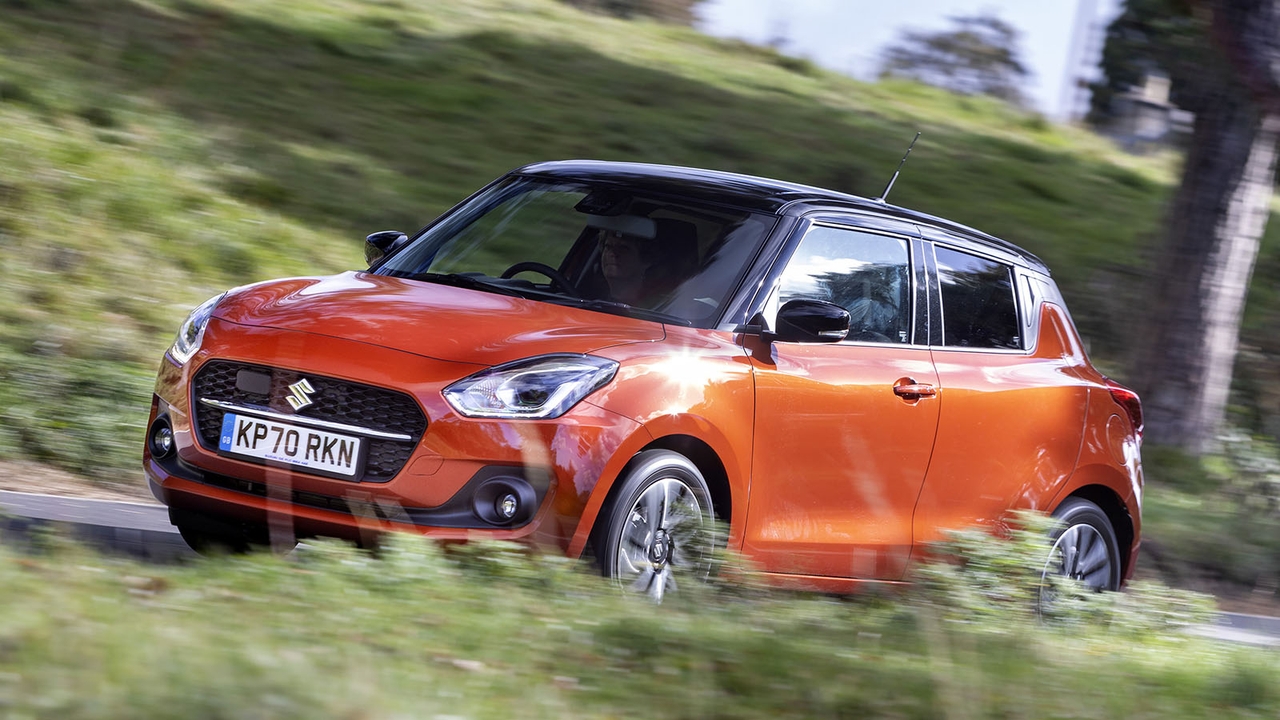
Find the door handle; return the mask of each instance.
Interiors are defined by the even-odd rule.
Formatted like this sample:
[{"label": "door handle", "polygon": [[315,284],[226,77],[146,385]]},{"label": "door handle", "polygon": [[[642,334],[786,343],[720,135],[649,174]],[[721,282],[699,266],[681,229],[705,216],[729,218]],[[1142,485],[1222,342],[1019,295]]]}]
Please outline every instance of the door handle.
[{"label": "door handle", "polygon": [[893,390],[895,394],[905,399],[916,400],[925,397],[933,397],[937,395],[937,390],[934,385],[922,383],[908,382],[904,384],[895,385]]}]

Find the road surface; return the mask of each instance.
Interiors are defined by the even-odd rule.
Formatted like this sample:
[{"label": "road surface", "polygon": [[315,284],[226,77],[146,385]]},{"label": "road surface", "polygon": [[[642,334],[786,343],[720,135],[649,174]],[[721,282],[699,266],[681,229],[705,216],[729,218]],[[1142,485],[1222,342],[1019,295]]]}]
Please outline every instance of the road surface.
[{"label": "road surface", "polygon": [[99,500],[20,492],[0,491],[0,536],[7,541],[23,544],[32,542],[32,531],[47,527],[58,527],[97,548],[151,561],[172,562],[196,557],[169,521],[167,507],[155,504]]}]

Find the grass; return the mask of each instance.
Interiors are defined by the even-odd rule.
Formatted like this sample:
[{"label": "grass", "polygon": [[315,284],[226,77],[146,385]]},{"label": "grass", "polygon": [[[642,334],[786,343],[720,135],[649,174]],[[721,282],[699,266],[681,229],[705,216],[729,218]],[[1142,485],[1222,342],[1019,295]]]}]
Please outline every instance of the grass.
[{"label": "grass", "polygon": [[[0,548],[0,701],[13,717],[354,718],[391,717],[893,717],[897,718],[1202,717],[1267,717],[1280,710],[1276,655],[1192,638],[1175,622],[1120,623],[1123,618],[1150,618],[1147,607],[1072,622],[1036,623],[1024,604],[994,598],[1006,611],[957,623],[949,599],[962,583],[954,572],[890,603],[760,591],[741,573],[737,583],[687,584],[660,607],[620,592],[566,560],[527,554],[506,546],[472,546],[448,555],[420,538],[396,537],[377,557],[334,543],[323,543],[287,559],[258,556],[206,560],[182,567],[156,568],[93,555],[52,538],[50,553],[22,557]],[[1011,553],[987,538],[985,557]]]}]

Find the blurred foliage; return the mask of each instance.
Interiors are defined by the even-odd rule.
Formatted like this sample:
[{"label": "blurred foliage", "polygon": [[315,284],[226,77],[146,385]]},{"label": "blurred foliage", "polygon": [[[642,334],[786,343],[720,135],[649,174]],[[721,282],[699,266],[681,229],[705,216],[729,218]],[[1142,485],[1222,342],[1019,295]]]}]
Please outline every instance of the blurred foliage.
[{"label": "blurred foliage", "polygon": [[[331,541],[308,545],[287,558],[234,557],[161,568],[95,556],[62,542],[49,542],[44,555],[20,556],[0,550],[0,703],[14,717],[226,717],[284,718],[425,717],[768,717],[1022,718],[1067,717],[1268,717],[1280,711],[1280,690],[1270,681],[1280,667],[1274,652],[1215,644],[1183,633],[1182,620],[1118,628],[1113,618],[1044,624],[1006,604],[1009,614],[948,615],[938,612],[949,591],[963,591],[964,576],[884,602],[779,592],[735,592],[726,583],[687,584],[662,607],[623,592],[573,563],[503,544],[472,545],[459,553],[414,536],[392,536],[375,555]],[[1004,544],[990,535],[969,544]],[[980,553],[995,555],[1008,551],[986,546]]]},{"label": "blurred foliage", "polygon": [[951,619],[999,625],[1002,619],[1034,620],[1037,614],[1048,547],[1045,539],[1052,528],[1052,521],[1040,514],[1024,512],[1013,518],[1002,539],[983,529],[950,530],[946,540],[932,548],[930,561],[919,564],[914,571],[913,579],[928,599]]},{"label": "blurred foliage", "polygon": [[992,14],[950,18],[955,29],[939,32],[905,31],[896,45],[890,46],[884,51],[880,71],[882,76],[908,78],[963,94],[984,94],[1017,104],[1025,102],[1021,88],[1030,73],[1019,58],[1018,30]]},{"label": "blurred foliage", "polygon": [[1280,450],[1272,439],[1251,435],[1238,429],[1230,429],[1222,435],[1217,453],[1198,459],[1172,448],[1144,448],[1144,470],[1154,492],[1147,493],[1144,503],[1144,554],[1163,576],[1175,582],[1202,585],[1216,589],[1216,585],[1227,584],[1280,600]]},{"label": "blurred foliage", "polygon": [[[1210,622],[1216,609],[1211,596],[1170,588],[1157,581],[1143,581],[1130,586],[1126,593],[1094,592],[1080,583],[1052,575],[1043,577],[1048,547],[1046,539],[1056,523],[1050,516],[1024,510],[1012,516],[1002,538],[980,529],[953,531],[931,551],[932,560],[919,564],[912,573],[917,595],[945,619],[972,623],[999,631],[1008,631],[1008,623],[1032,623],[1039,619],[1063,628],[1092,624],[1107,628],[1114,633],[1148,635]],[[1053,600],[1042,602],[1042,592]]]},{"label": "blurred foliage", "polygon": [[1209,470],[1217,476],[1223,490],[1238,503],[1245,512],[1280,523],[1280,448],[1270,439],[1250,435],[1237,429],[1229,429],[1220,439],[1222,449],[1220,455],[1210,460]]},{"label": "blurred foliage", "polygon": [[48,363],[33,362],[34,358],[15,354],[7,348],[0,347],[0,458],[14,459],[24,457],[55,463],[95,480],[119,481],[118,468],[137,463],[136,444],[142,441],[149,406],[137,404],[137,398],[146,396],[152,385],[151,372],[131,364],[105,359],[91,360],[64,358]]}]

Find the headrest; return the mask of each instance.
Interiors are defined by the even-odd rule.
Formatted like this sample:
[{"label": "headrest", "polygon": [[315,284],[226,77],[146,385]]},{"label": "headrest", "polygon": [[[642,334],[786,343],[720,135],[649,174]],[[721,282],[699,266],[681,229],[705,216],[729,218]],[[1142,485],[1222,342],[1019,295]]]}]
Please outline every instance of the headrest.
[{"label": "headrest", "polygon": [[688,270],[697,265],[698,259],[698,234],[696,226],[689,221],[665,218],[652,220],[656,226],[656,234],[657,250],[660,255],[667,258],[669,263],[677,267]]}]

